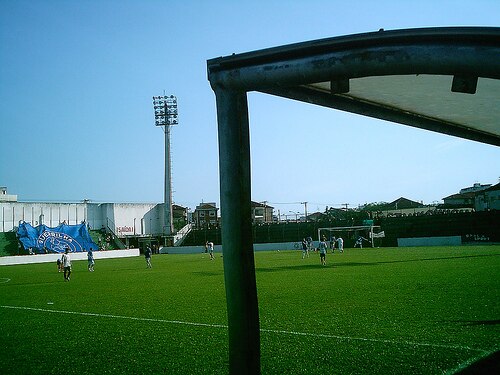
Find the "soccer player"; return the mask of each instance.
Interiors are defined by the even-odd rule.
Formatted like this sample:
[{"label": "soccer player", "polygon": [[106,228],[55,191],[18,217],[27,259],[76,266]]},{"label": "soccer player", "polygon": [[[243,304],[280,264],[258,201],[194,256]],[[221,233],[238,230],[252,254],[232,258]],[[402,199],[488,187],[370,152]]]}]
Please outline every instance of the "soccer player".
[{"label": "soccer player", "polygon": [[323,238],[319,243],[319,247],[320,259],[322,265],[325,266],[326,264],[326,259],[327,245]]},{"label": "soccer player", "polygon": [[64,272],[64,280],[66,281],[70,281],[71,269],[71,258],[69,254],[69,249],[70,248],[66,247],[65,252],[62,256],[62,261]]},{"label": "soccer player", "polygon": [[210,256],[210,260],[214,260],[214,254],[213,256],[214,250],[214,246],[213,242],[207,242],[208,251]]},{"label": "soccer player", "polygon": [[368,241],[368,240],[361,236],[360,236],[355,243],[354,246],[355,247],[360,246],[358,247],[363,248],[363,240]]},{"label": "soccer player", "polygon": [[330,238],[330,247],[332,251],[333,254],[335,249],[336,238],[337,237],[333,236],[331,237]]},{"label": "soccer player", "polygon": [[150,246],[147,246],[146,250],[145,251],[145,258],[147,266],[147,268],[152,268],[151,261],[151,254],[152,254]]},{"label": "soccer player", "polygon": [[343,240],[340,236],[337,240],[337,246],[339,250],[339,252],[343,253]]},{"label": "soccer player", "polygon": [[302,243],[302,258],[303,260],[306,256],[309,257],[309,245],[305,238],[304,240],[303,238]]},{"label": "soccer player", "polygon": [[312,239],[312,237],[310,236],[306,238],[307,244],[307,250],[308,252],[312,250],[313,246]]},{"label": "soccer player", "polygon": [[91,272],[95,271],[94,270],[94,265],[95,263],[92,251],[90,248],[87,253],[88,259],[88,270]]}]

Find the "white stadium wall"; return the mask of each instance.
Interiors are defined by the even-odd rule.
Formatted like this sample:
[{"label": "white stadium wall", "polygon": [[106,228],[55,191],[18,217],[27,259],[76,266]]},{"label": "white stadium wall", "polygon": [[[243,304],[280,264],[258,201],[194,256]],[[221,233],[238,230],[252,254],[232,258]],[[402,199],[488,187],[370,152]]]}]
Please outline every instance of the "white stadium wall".
[{"label": "white stadium wall", "polygon": [[118,236],[139,235],[161,233],[161,215],[157,204],[134,204],[116,203],[114,204],[108,204],[107,216],[108,220],[108,225]]},{"label": "white stadium wall", "polygon": [[[55,264],[62,254],[38,254],[36,255],[10,256],[0,257],[0,266],[25,264],[46,263],[52,262]],[[124,250],[98,251],[93,252],[94,260],[115,258],[134,257],[140,256],[139,249],[128,249]],[[87,260],[87,252],[82,252],[80,253],[71,253],[71,261]]]},{"label": "white stadium wall", "polygon": [[[0,266],[16,265],[23,264],[48,263],[52,262],[55,264],[57,260],[63,254],[38,254],[36,255],[10,256],[0,257]],[[95,260],[116,258],[133,257],[140,256],[140,250],[135,248],[133,249],[113,250],[105,251],[93,251]],[[254,244],[254,251],[266,251],[293,250],[302,251],[296,247],[298,246],[296,242],[290,242],[286,243],[282,243]],[[160,247],[160,254],[200,254],[205,252],[204,246],[186,246],[184,247]],[[79,253],[71,253],[71,257],[72,261],[87,260],[87,252],[81,252]],[[214,245],[214,252],[218,254],[222,253],[222,245]]]},{"label": "white stadium wall", "polygon": [[16,230],[20,221],[24,221],[34,226],[44,224],[50,227],[56,227],[64,222],[69,225],[81,224],[85,220],[91,228],[96,230],[109,227],[117,236],[158,234],[162,232],[163,223],[162,204],[147,204],[99,203],[48,203],[26,202],[0,202],[0,232],[10,232]]},{"label": "white stadium wall", "polygon": [[2,202],[0,205],[0,230],[3,232],[8,232],[16,229],[20,221],[24,221],[29,223],[34,226],[44,224],[50,227],[55,227],[64,222],[71,225],[80,223],[85,220],[86,212],[86,208],[85,204],[71,203],[32,203],[10,202]]}]

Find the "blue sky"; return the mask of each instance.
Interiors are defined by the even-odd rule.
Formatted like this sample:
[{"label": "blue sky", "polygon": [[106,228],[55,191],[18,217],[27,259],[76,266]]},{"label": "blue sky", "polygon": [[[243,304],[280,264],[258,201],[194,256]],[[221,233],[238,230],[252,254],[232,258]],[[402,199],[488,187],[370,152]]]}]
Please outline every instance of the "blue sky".
[{"label": "blue sky", "polygon": [[[164,138],[162,130],[154,126],[152,97],[163,93],[177,95],[180,124],[172,130],[173,198],[176,203],[193,208],[203,200],[219,202],[218,152],[215,98],[207,79],[206,61],[211,58],[310,40],[355,33],[406,28],[448,26],[500,26],[500,5],[499,1],[272,1],[109,1],[44,1],[0,0],[0,185],[23,201],[76,201],[88,199],[98,202],[163,202]],[[308,201],[308,212],[348,203],[353,207],[367,202],[392,201],[401,196],[426,203],[437,201],[475,183],[497,183],[500,176],[500,148],[257,93],[249,93],[252,166],[252,199],[267,202],[284,212],[304,210],[299,202]]]}]

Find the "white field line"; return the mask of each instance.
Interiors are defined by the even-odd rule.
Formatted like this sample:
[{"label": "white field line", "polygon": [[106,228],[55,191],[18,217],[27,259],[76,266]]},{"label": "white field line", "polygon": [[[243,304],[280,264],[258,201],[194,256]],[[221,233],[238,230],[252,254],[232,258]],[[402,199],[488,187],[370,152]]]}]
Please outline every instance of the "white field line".
[{"label": "white field line", "polygon": [[350,341],[359,341],[380,343],[389,344],[412,346],[423,346],[437,348],[453,349],[462,350],[473,351],[481,353],[486,353],[488,352],[482,349],[477,349],[464,346],[441,344],[421,343],[417,342],[379,339],[363,338],[359,337],[343,336],[328,334],[309,333],[303,332],[297,332],[280,330],[262,329],[261,328],[261,332],[265,332],[287,334],[291,335],[304,336],[308,336],[320,338],[327,338]]},{"label": "white field line", "polygon": [[0,283],[7,283],[11,281],[11,279],[7,278],[0,278]]},{"label": "white field line", "polygon": [[0,306],[1,308],[21,310],[37,311],[42,312],[55,313],[73,315],[98,317],[118,319],[123,319],[139,321],[143,321],[164,323],[196,326],[216,328],[228,328],[227,325],[210,324],[180,321],[148,318],[141,318],[135,317],[106,314],[93,313],[79,312],[59,310],[55,310],[38,308],[25,307],[9,306]]},{"label": "white field line", "polygon": [[[259,329],[264,333],[270,333],[310,337],[333,339],[351,341],[371,342],[376,343],[401,345],[418,347],[421,346],[427,347],[451,349],[472,351],[481,353],[480,357],[486,356],[492,353],[487,351],[463,346],[440,344],[423,343],[407,341],[376,339],[336,335],[328,334],[300,332],[280,330],[266,329]],[[118,315],[93,313],[58,310],[28,307],[0,305],[0,308],[9,309],[35,311],[49,313],[63,314],[83,316],[90,316],[104,318],[121,319],[162,323],[203,327],[218,328],[228,329],[227,325],[203,323],[189,322],[184,321],[134,317]]]}]

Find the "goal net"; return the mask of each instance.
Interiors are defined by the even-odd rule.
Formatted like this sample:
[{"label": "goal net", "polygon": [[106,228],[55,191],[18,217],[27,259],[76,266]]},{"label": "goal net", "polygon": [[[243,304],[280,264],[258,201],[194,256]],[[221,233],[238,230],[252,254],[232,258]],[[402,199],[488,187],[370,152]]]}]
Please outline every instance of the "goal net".
[{"label": "goal net", "polygon": [[331,243],[338,238],[342,238],[344,243],[344,247],[373,247],[380,246],[381,239],[385,237],[385,233],[381,230],[380,226],[370,225],[365,226],[355,226],[341,227],[319,228],[318,231],[318,241],[325,240],[330,246],[328,247],[332,248]]}]

